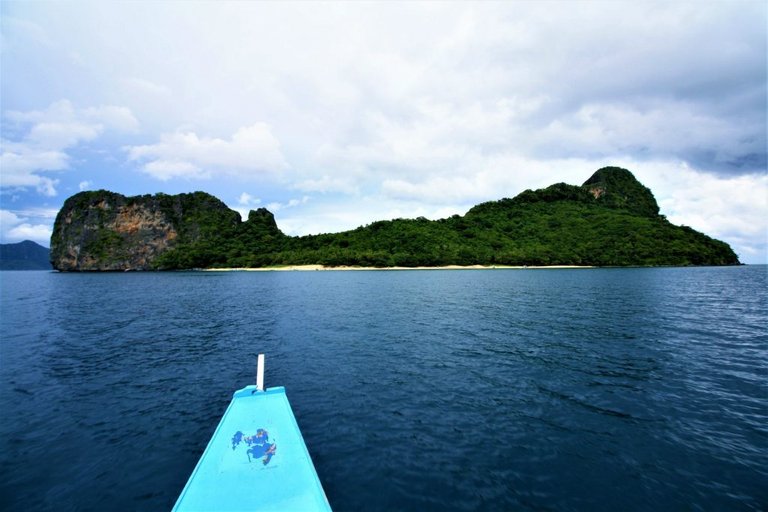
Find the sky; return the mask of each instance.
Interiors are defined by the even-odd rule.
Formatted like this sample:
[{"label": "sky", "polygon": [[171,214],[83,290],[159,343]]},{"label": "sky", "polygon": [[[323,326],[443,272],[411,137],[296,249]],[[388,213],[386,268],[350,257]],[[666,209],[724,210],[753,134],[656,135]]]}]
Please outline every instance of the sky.
[{"label": "sky", "polygon": [[67,198],[82,190],[107,189],[127,195],[206,191],[247,217],[249,209],[268,208],[285,234],[296,235],[344,231],[381,219],[425,217],[435,219],[465,213],[473,205],[561,182],[579,185],[607,164],[625,167],[654,192],[662,213],[674,224],[687,225],[730,244],[744,263],[768,263],[767,90],[766,86],[768,6],[762,1],[626,2],[622,1],[394,2],[18,2],[0,1],[0,243],[31,239],[48,247],[55,215]]}]

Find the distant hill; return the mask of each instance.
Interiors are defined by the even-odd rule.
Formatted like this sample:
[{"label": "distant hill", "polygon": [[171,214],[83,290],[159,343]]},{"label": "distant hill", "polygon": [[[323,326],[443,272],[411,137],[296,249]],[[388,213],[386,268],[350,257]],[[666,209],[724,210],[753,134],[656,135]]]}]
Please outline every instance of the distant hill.
[{"label": "distant hill", "polygon": [[9,244],[0,244],[0,270],[53,270],[50,260],[50,250],[32,241],[27,240],[22,242]]},{"label": "distant hill", "polygon": [[423,218],[380,221],[341,233],[291,237],[280,231],[272,214],[264,208],[250,212],[247,222],[218,199],[206,193],[126,197],[109,191],[82,192],[69,198],[57,216],[51,241],[52,262],[58,270],[134,270],[227,267],[256,267],[306,264],[375,266],[512,265],[592,265],[597,266],[734,265],[740,262],[729,245],[685,226],[674,226],[662,215],[651,191],[636,180],[629,170],[608,166],[597,171],[581,186],[559,183],[540,190],[526,190],[515,197],[479,204],[463,215],[432,221]]}]

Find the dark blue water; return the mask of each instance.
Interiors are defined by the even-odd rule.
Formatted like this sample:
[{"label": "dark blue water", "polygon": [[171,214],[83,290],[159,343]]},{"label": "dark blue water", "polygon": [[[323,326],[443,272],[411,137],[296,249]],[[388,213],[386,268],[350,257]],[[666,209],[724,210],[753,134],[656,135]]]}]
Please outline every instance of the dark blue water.
[{"label": "dark blue water", "polygon": [[254,381],[256,354],[267,353],[267,386],[284,385],[331,505],[337,510],[755,510],[768,509],[768,288],[765,265],[735,268],[343,272],[58,274],[41,272],[0,272],[0,378],[0,508],[7,510],[170,510],[235,390]]}]

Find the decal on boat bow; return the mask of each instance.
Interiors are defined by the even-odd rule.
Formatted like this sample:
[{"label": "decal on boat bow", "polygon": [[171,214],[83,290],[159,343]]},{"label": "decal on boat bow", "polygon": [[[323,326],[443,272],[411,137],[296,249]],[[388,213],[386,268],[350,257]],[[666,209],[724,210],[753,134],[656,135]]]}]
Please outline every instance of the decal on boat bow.
[{"label": "decal on boat bow", "polygon": [[258,429],[255,435],[246,435],[241,431],[237,431],[232,438],[232,451],[236,450],[239,445],[243,444],[247,446],[246,454],[249,462],[261,458],[264,465],[268,465],[276,451],[276,443],[270,443],[269,435],[267,431],[263,429]]}]

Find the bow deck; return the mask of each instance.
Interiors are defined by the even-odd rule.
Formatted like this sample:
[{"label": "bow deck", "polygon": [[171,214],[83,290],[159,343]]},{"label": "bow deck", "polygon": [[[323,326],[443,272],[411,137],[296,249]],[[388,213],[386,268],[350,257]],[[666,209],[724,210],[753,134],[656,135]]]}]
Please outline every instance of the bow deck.
[{"label": "bow deck", "polygon": [[306,447],[283,387],[275,387],[262,391],[256,386],[248,386],[234,393],[233,398],[210,441],[177,501],[173,510],[179,512],[256,510],[261,511],[331,511],[330,507]]}]

